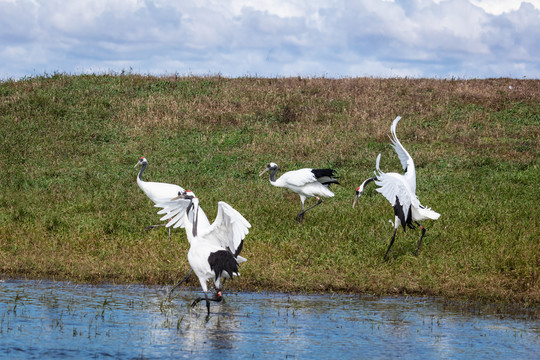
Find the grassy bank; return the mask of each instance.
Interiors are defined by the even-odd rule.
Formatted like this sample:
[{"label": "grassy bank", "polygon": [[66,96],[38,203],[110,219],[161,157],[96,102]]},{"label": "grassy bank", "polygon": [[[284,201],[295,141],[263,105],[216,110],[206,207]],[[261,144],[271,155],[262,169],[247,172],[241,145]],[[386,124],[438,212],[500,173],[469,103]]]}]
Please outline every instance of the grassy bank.
[{"label": "grassy bank", "polygon": [[[540,150],[540,81],[506,79],[484,80],[380,79],[223,78],[219,77],[71,76],[61,74],[0,83],[0,271],[6,276],[25,276],[100,282],[172,283],[188,269],[185,234],[177,229],[170,242],[164,229],[140,232],[147,225],[157,223],[160,216],[137,186],[134,165],[142,155],[150,161],[145,180],[175,183],[194,191],[211,220],[215,217],[218,201],[223,199],[242,213],[253,224],[242,254],[250,260],[241,267],[242,276],[227,285],[238,289],[298,291],[340,291],[381,294],[422,294],[537,305],[540,300],[539,274]],[[400,231],[386,263],[382,259],[392,233],[393,209],[372,185],[352,210],[355,187],[373,174],[377,153],[382,152],[381,168],[401,172],[399,161],[387,139],[391,122],[398,114],[403,117],[396,132],[417,166],[417,193],[422,203],[442,214],[439,220],[426,222],[427,233],[418,257],[412,256],[420,231]],[[266,178],[256,176],[272,160],[285,172],[301,167],[331,167],[338,170],[341,185],[334,188],[336,196],[308,213],[302,226],[294,221],[301,204],[297,195],[271,186]]]}]

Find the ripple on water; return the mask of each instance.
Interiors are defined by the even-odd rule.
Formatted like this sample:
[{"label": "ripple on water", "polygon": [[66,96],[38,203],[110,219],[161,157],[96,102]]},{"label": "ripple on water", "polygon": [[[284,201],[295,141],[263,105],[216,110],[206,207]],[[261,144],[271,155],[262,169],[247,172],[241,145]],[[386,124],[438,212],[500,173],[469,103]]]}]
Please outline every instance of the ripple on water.
[{"label": "ripple on water", "polygon": [[296,295],[277,293],[225,293],[225,303],[211,305],[211,315],[207,321],[204,304],[193,309],[188,305],[199,293],[189,290],[180,292],[169,302],[166,297],[168,287],[159,287],[102,285],[98,286],[82,285],[65,282],[6,280],[0,283],[0,357],[16,358],[174,358],[245,357],[300,358],[394,358],[401,357],[490,359],[494,357],[507,358],[535,358],[540,351],[540,325],[532,312],[491,312],[485,308],[474,308],[472,312],[465,307],[427,298],[381,298],[347,295]]}]

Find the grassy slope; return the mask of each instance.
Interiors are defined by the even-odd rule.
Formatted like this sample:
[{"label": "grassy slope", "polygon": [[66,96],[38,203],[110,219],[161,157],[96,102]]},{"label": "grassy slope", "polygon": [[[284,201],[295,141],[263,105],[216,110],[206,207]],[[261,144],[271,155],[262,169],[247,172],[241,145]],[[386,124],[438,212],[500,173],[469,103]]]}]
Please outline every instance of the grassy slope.
[{"label": "grassy slope", "polygon": [[[211,220],[215,216],[217,200],[227,201],[253,224],[242,254],[250,260],[242,266],[242,276],[228,287],[293,291],[350,291],[380,294],[405,293],[538,304],[540,300],[539,273],[540,81],[503,79],[485,80],[379,79],[276,79],[203,77],[76,76],[56,75],[0,83],[0,271],[10,276],[47,277],[85,281],[171,283],[187,269],[185,233],[176,231],[170,243],[163,229],[141,234],[141,228],[158,221],[156,210],[136,185],[134,165],[140,155],[149,158],[146,180],[176,183],[195,191]],[[399,231],[388,262],[381,261],[392,233],[393,209],[370,185],[355,210],[351,206],[356,186],[373,174],[377,153],[382,152],[381,167],[387,171],[402,171],[387,138],[391,122],[397,114],[403,116],[396,133],[415,160],[417,171],[417,193],[422,203],[443,214],[437,222],[426,222],[427,234],[418,258],[412,256],[420,231]],[[307,214],[303,226],[294,221],[301,204],[295,194],[274,187],[257,175],[270,160],[278,163],[283,171],[304,167],[332,167],[339,171],[342,186],[334,188],[336,196]]]}]

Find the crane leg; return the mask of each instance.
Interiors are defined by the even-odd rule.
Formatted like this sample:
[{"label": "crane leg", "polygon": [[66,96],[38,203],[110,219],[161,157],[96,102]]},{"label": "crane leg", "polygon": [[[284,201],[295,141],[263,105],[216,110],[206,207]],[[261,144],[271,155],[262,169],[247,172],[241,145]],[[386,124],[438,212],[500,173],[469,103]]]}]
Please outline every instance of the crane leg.
[{"label": "crane leg", "polygon": [[422,231],[421,237],[419,241],[415,252],[415,256],[419,255],[418,254],[419,249],[421,245],[423,237],[424,237],[426,230],[424,227],[417,222],[416,223],[420,228]]},{"label": "crane leg", "polygon": [[384,256],[384,260],[386,261],[387,260],[387,256],[389,251],[393,244],[394,243],[397,230],[397,226],[394,231],[393,236],[390,243]]},{"label": "crane leg", "polygon": [[205,300],[207,309],[207,316],[209,316],[210,312],[210,305],[208,297],[206,293],[204,298],[200,297],[199,297],[192,302],[191,306],[192,308],[196,306],[200,301]]},{"label": "crane leg", "polygon": [[200,301],[205,300],[206,305],[207,309],[207,319],[210,314],[210,301],[219,302],[222,300],[221,292],[219,291],[214,298],[208,298],[208,296],[206,292],[203,294],[205,294],[204,298],[200,297],[199,297],[193,301],[193,303],[191,305],[192,308],[197,305]]},{"label": "crane leg", "polygon": [[210,314],[210,303],[208,297],[208,296],[205,292],[205,299],[207,310],[207,318]]},{"label": "crane leg", "polygon": [[180,286],[180,285],[188,280],[193,270],[191,268],[190,270],[185,277],[181,280],[169,291],[168,296],[170,298],[174,290]]},{"label": "crane leg", "polygon": [[322,203],[322,199],[318,197],[316,199],[318,200],[317,203],[305,210],[304,210],[297,215],[297,220],[298,222],[302,222],[303,220],[304,214],[309,210]]}]

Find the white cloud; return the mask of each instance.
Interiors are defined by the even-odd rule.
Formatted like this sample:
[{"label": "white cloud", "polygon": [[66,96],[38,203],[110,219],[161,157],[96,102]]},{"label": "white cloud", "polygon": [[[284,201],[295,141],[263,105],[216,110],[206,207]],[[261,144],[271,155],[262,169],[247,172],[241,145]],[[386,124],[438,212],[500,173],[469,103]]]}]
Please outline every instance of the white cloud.
[{"label": "white cloud", "polygon": [[499,15],[513,11],[518,10],[523,3],[528,3],[532,5],[537,9],[540,9],[540,0],[471,0],[471,3],[481,8],[488,13],[495,15]]},{"label": "white cloud", "polygon": [[512,76],[540,77],[540,0],[519,1],[455,0],[321,0],[307,2],[298,0],[203,0],[196,2],[180,2],[169,0],[84,0],[75,2],[63,0],[0,0],[0,42],[0,78],[15,77],[58,71],[71,73],[120,71],[132,68],[135,72],[159,74],[203,74],[220,73],[227,76],[257,75],[262,76],[372,76],[483,77]]}]

